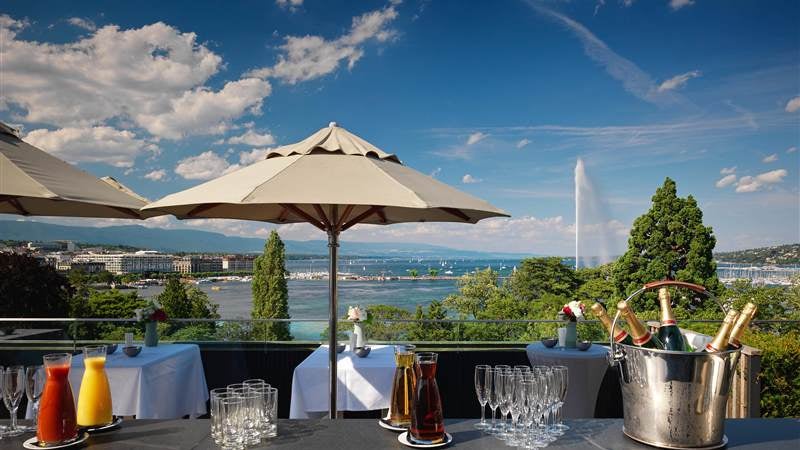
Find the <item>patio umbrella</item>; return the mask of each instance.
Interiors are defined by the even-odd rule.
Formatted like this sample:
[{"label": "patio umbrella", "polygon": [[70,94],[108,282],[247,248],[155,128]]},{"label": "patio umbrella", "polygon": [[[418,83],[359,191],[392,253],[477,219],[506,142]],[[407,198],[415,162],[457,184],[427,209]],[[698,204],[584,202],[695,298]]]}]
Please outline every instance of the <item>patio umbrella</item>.
[{"label": "patio umbrella", "polygon": [[144,215],[138,210],[147,204],[146,200],[112,178],[99,179],[21,140],[13,129],[0,122],[0,213],[27,215],[118,218],[139,219],[157,214],[151,212]]},{"label": "patio umbrella", "polygon": [[264,221],[282,224],[306,222],[327,233],[330,258],[329,277],[329,325],[330,417],[335,419],[337,392],[336,345],[337,323],[337,254],[339,234],[357,224],[389,224],[405,222],[450,222],[475,223],[485,218],[509,215],[484,201],[457,190],[402,164],[397,156],[387,153],[332,122],[328,127],[321,129],[303,141],[274,149],[261,161],[189,189],[169,195],[144,207],[144,211],[155,210],[173,214],[179,218],[222,218]]}]

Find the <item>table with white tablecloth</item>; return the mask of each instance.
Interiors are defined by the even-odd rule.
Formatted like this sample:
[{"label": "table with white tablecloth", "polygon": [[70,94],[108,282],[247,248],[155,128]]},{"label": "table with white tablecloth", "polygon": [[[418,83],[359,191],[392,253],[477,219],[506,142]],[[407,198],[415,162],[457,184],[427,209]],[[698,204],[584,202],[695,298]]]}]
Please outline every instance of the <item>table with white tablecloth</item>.
[{"label": "table with white tablecloth", "polygon": [[593,418],[599,389],[608,367],[608,347],[594,344],[585,352],[574,348],[570,349],[558,347],[550,348],[545,347],[540,341],[527,346],[526,350],[531,365],[544,365],[548,366],[559,365],[568,367],[568,389],[562,412],[564,418]]},{"label": "table with white tablecloth", "polygon": [[[338,355],[337,372],[338,379],[337,398],[337,410],[342,411],[365,411],[389,408],[391,392],[391,385],[395,369],[394,350],[392,346],[374,345],[366,358],[360,358],[347,349]],[[293,374],[290,407],[290,419],[308,418],[329,410],[329,391],[328,346],[322,345],[296,367]]]},{"label": "table with white tablecloth", "polygon": [[[105,367],[111,391],[113,414],[119,416],[135,416],[139,419],[165,419],[180,418],[184,416],[197,417],[206,413],[206,403],[209,393],[206,382],[199,347],[194,344],[163,344],[155,347],[144,347],[136,357],[128,357],[120,348],[114,353],[106,357]],[[76,403],[78,399],[81,380],[84,372],[83,354],[73,355],[69,378]]]}]

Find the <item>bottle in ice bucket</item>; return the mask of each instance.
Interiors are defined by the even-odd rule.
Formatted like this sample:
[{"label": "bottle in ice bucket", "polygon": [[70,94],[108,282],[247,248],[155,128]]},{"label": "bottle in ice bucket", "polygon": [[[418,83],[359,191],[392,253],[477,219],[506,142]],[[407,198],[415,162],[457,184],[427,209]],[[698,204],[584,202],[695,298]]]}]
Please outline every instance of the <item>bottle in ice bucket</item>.
[{"label": "bottle in ice bucket", "polygon": [[731,307],[723,321],[723,322],[714,338],[706,345],[703,351],[711,353],[716,352],[720,352],[728,350],[728,341],[731,334],[731,330],[739,314],[740,313]]},{"label": "bottle in ice bucket", "polygon": [[71,388],[68,377],[71,363],[71,355],[67,353],[56,353],[43,356],[46,376],[45,386],[40,401],[37,429],[37,438],[41,446],[52,446],[65,444],[75,440],[77,436],[76,414],[73,394]]},{"label": "bottle in ice bucket", "polygon": [[615,326],[614,331],[611,333],[613,322],[604,307],[600,303],[596,302],[591,307],[592,312],[605,327],[607,331],[613,335],[615,342],[628,345],[634,345],[632,338],[627,332],[619,327],[619,325]]},{"label": "bottle in ice bucket", "polygon": [[445,437],[442,406],[438,387],[435,376],[436,374],[438,354],[430,352],[416,353],[416,387],[414,391],[413,406],[411,418],[411,425],[409,431],[409,439],[412,443],[425,445],[436,444],[444,441]]},{"label": "bottle in ice bucket", "polygon": [[416,375],[414,371],[414,357],[415,345],[399,345],[394,347],[395,353],[396,367],[393,380],[391,398],[389,412],[389,421],[392,426],[406,428],[410,426]]},{"label": "bottle in ice bucket", "polygon": [[658,332],[658,337],[664,345],[664,350],[681,351],[686,350],[684,337],[678,326],[672,310],[670,294],[666,287],[661,287],[658,292],[658,296],[661,309],[661,315],[660,326]]},{"label": "bottle in ice bucket", "polygon": [[106,355],[106,345],[94,346],[84,347],[84,362],[85,370],[83,375],[79,393],[77,411],[77,422],[79,426],[86,427],[102,426],[112,423],[112,404],[109,384],[105,369]]},{"label": "bottle in ice bucket", "polygon": [[757,308],[753,303],[747,303],[737,319],[733,327],[728,340],[728,350],[734,350],[742,347],[740,340],[743,334],[756,314]]},{"label": "bottle in ice bucket", "polygon": [[654,349],[664,349],[664,345],[658,337],[650,333],[645,326],[638,319],[635,314],[630,308],[626,301],[620,301],[618,304],[618,309],[630,328],[634,344],[642,347]]}]

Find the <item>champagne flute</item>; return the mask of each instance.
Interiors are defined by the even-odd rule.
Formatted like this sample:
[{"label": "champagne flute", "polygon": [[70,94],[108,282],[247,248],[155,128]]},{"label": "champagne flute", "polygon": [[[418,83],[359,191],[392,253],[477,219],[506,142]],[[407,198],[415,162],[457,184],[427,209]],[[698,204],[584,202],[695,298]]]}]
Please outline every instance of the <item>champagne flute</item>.
[{"label": "champagne flute", "polygon": [[507,442],[508,445],[515,446],[519,446],[521,442],[520,442],[518,433],[519,421],[520,417],[524,410],[525,402],[525,394],[523,382],[524,376],[522,372],[515,370],[511,378],[511,387],[512,391],[511,398],[510,411],[512,419],[512,429],[511,434]]},{"label": "champagne flute", "polygon": [[569,430],[569,426],[563,423],[562,416],[562,410],[566,398],[568,387],[568,368],[565,366],[554,366],[553,369],[559,378],[559,385],[558,398],[555,428],[562,433]]},{"label": "champagne flute", "polygon": [[24,366],[11,366],[5,369],[3,380],[3,401],[10,414],[11,422],[10,426],[4,435],[8,436],[16,436],[25,432],[17,426],[17,411],[25,388],[24,371]]},{"label": "champagne flute", "polygon": [[491,378],[491,383],[487,385],[488,398],[488,402],[492,415],[491,427],[487,430],[490,434],[492,434],[499,432],[498,426],[496,420],[496,411],[499,405],[502,391],[502,387],[500,385],[500,371],[495,368],[490,368]]},{"label": "champagne flute", "polygon": [[501,401],[499,407],[501,411],[501,432],[496,436],[503,440],[508,439],[510,435],[508,427],[506,424],[506,416],[510,413],[510,409],[513,392],[512,384],[513,380],[513,371],[509,369],[502,371],[500,375],[501,383],[500,381],[501,389]]},{"label": "champagne flute", "polygon": [[475,388],[478,401],[481,407],[481,421],[475,425],[475,428],[482,430],[490,427],[485,418],[485,410],[489,395],[489,390],[492,384],[492,374],[491,367],[487,365],[476,365],[474,375]]},{"label": "champagne flute", "polygon": [[39,401],[44,389],[45,378],[46,378],[43,366],[39,365],[34,366],[29,366],[25,367],[25,391],[28,402],[31,406],[33,418],[33,425],[24,427],[26,431],[36,431],[38,422],[38,415]]}]

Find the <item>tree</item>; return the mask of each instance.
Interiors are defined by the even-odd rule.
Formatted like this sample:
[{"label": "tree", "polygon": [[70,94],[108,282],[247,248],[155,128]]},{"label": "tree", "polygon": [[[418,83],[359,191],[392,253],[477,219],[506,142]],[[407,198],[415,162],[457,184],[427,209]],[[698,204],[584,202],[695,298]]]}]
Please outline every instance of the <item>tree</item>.
[{"label": "tree", "polygon": [[489,268],[464,275],[458,279],[458,285],[459,293],[451,295],[444,299],[444,305],[455,310],[463,316],[471,316],[476,319],[479,312],[483,310],[490,298],[496,295],[499,289],[498,282],[498,273]]},{"label": "tree", "polygon": [[[254,260],[254,269],[252,287],[253,298],[252,319],[286,319],[290,318],[288,310],[288,291],[286,277],[287,272],[285,266],[285,247],[277,232],[273,230],[264,248],[264,252]],[[292,339],[287,322],[270,322],[253,327],[257,332],[256,336],[269,340],[285,341]]]},{"label": "tree", "polygon": [[[671,279],[690,282],[703,285],[712,292],[719,294],[722,288],[716,273],[716,264],[713,259],[712,252],[716,242],[712,229],[703,225],[702,212],[691,195],[685,198],[678,197],[676,184],[671,178],[666,178],[663,185],[657,189],[652,199],[652,206],[646,213],[636,219],[631,230],[626,253],[616,262],[614,270],[614,281],[616,290],[620,296],[627,296],[646,283],[654,280]],[[644,309],[653,309],[657,307],[654,294],[646,296]],[[692,300],[693,305],[683,305],[688,307],[697,306],[697,302]]]},{"label": "tree", "polygon": [[529,302],[548,294],[570,298],[574,298],[578,283],[574,270],[563,264],[559,257],[539,257],[537,258],[528,258],[522,261],[518,270],[508,279],[508,287],[510,291],[517,300]]},{"label": "tree", "polygon": [[0,253],[0,317],[67,317],[73,292],[72,288],[67,279],[55,271],[53,267],[44,265],[37,259],[28,256],[8,253]]},{"label": "tree", "polygon": [[431,278],[435,278],[438,276],[439,270],[434,268],[429,268],[428,271],[428,273]]},{"label": "tree", "polygon": [[408,272],[412,279],[416,279],[418,277],[419,273],[420,272],[416,269],[408,269]]},{"label": "tree", "polygon": [[609,301],[617,299],[616,292],[613,281],[613,264],[607,264],[592,268],[580,268],[575,272],[580,284],[576,294],[577,300],[584,302],[587,306],[598,300],[604,300]]},{"label": "tree", "polygon": [[184,286],[177,275],[172,275],[167,280],[164,291],[157,296],[157,300],[166,313],[168,318],[192,318],[192,306]]},{"label": "tree", "polygon": [[412,314],[407,310],[394,306],[377,304],[367,306],[367,310],[369,321],[365,327],[365,331],[368,338],[380,341],[401,341],[407,339],[411,323],[387,323],[383,320],[407,320],[412,319]]},{"label": "tree", "polygon": [[[452,339],[453,331],[453,323],[447,323],[416,322],[410,328],[409,335],[409,339],[416,341],[444,341]],[[421,305],[417,305],[415,316],[415,320],[419,321],[424,320],[442,320],[447,319],[447,311],[440,301],[433,300],[429,305],[426,313],[423,309]]]}]

